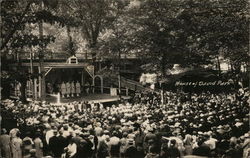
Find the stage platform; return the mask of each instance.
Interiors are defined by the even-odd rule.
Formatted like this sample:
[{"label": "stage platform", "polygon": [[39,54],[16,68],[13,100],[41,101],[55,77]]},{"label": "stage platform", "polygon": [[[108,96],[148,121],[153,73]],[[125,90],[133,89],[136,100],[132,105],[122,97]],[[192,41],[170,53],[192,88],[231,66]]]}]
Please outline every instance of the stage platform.
[{"label": "stage platform", "polygon": [[[95,102],[99,102],[103,103],[110,102],[118,101],[119,100],[119,96],[112,96],[109,94],[88,94],[90,95],[85,95],[78,97],[61,98],[60,99],[60,103],[65,103],[63,104],[76,101],[78,102],[83,101]],[[57,103],[57,97],[56,95],[46,96],[46,101],[51,103],[54,104],[52,103]],[[131,98],[128,96],[122,96],[120,97],[126,100]]]}]

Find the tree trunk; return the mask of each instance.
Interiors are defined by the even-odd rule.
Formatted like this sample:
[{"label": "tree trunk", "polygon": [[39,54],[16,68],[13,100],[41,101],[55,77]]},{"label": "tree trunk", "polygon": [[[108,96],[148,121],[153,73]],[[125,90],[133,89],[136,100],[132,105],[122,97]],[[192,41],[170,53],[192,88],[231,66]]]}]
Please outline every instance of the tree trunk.
[{"label": "tree trunk", "polygon": [[165,77],[166,75],[166,69],[165,71],[166,67],[166,55],[167,54],[163,53],[161,63],[161,68],[162,76]]},{"label": "tree trunk", "polygon": [[[40,71],[39,84],[41,84],[41,88],[39,94],[40,92],[40,98],[42,101],[45,100],[46,93],[45,90],[45,83],[44,68],[44,45],[42,45],[39,52],[39,67]],[[39,24],[39,35],[42,40],[43,37],[43,21],[40,21]],[[42,0],[40,5],[41,11],[43,8],[43,3]]]},{"label": "tree trunk", "polygon": [[219,57],[217,55],[216,60],[217,58],[217,63],[219,74],[220,77],[221,75],[221,70]]},{"label": "tree trunk", "polygon": [[72,38],[70,32],[71,32],[70,27],[71,26],[66,26],[67,30],[67,34],[68,38],[69,42],[68,40],[68,45],[69,47],[68,48],[71,56],[75,55],[75,52],[74,51]]}]

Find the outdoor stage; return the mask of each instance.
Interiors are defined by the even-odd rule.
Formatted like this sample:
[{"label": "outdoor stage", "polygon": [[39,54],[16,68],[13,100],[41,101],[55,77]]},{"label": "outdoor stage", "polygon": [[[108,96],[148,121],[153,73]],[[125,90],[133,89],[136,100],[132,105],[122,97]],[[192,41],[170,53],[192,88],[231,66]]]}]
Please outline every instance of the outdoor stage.
[{"label": "outdoor stage", "polygon": [[[87,95],[78,97],[60,98],[60,103],[64,103],[63,104],[76,101],[78,102],[82,101],[97,102],[103,103],[110,102],[114,102],[119,100],[119,96],[112,96],[109,94],[91,94]],[[57,95],[52,95],[54,96],[48,96],[46,97],[46,101],[51,103],[54,104],[52,103],[57,103]],[[120,97],[126,100],[131,98],[128,96],[122,96]]]}]

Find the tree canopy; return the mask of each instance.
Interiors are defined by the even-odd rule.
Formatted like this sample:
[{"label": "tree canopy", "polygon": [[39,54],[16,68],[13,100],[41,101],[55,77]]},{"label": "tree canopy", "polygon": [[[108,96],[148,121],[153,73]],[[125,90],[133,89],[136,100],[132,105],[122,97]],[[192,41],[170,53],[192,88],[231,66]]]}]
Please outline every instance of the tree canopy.
[{"label": "tree canopy", "polygon": [[[53,43],[56,37],[53,33],[42,37],[32,34],[30,30],[32,25],[41,21],[52,25],[57,24],[62,27],[67,27],[70,51],[75,51],[84,45],[92,55],[94,59],[99,56],[106,58],[113,57],[117,58],[121,54],[132,54],[138,57],[142,57],[145,61],[153,63],[164,73],[166,68],[170,67],[174,64],[180,64],[185,67],[190,66],[200,66],[219,61],[218,58],[222,58],[229,61],[233,68],[238,69],[240,65],[246,63],[249,59],[248,51],[249,17],[249,3],[245,0],[143,0],[120,0],[116,1],[108,0],[51,0],[53,1],[43,0],[45,7],[41,10],[39,7],[39,1],[33,0],[20,1],[16,0],[9,1],[3,0],[1,6],[2,26],[2,38],[1,51],[19,49],[23,49],[24,47],[43,46]],[[82,35],[82,45],[76,46],[75,36],[72,32],[73,28]]]}]

